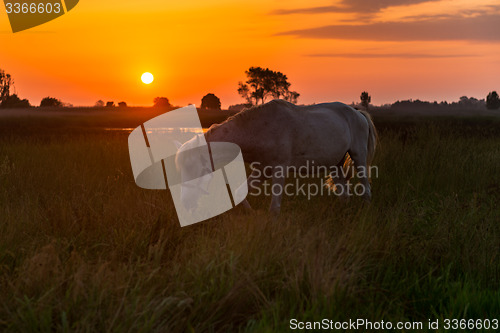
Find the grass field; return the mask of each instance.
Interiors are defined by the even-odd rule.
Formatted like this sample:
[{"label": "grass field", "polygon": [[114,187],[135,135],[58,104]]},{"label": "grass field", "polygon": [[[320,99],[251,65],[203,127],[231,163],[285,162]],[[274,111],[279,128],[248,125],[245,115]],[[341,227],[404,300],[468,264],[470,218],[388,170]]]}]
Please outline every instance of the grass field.
[{"label": "grass field", "polygon": [[126,132],[103,130],[118,127],[136,127],[158,111],[136,109],[118,115],[90,110],[68,115],[59,112],[44,116],[29,111],[21,116],[5,113],[0,120],[0,331],[63,332],[143,332],[224,331],[265,332],[288,331],[290,318],[306,321],[328,319],[342,321],[360,318],[376,321],[422,321],[426,326],[428,319],[499,318],[500,312],[500,117],[466,118],[416,118],[374,117],[381,136],[374,163],[379,169],[379,178],[373,180],[373,202],[369,205],[355,198],[346,204],[332,197],[284,197],[281,217],[275,219],[266,212],[270,198],[251,198],[251,203],[258,208],[254,214],[246,214],[237,209],[208,221],[180,229],[169,191],[144,191],[135,185],[130,167]]}]

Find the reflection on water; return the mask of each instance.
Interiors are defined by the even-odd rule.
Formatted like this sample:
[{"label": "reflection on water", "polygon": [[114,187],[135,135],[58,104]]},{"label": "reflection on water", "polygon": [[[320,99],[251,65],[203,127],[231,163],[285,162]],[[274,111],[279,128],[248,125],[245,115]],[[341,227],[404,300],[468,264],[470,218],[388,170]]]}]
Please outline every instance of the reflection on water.
[{"label": "reflection on water", "polygon": [[[196,128],[158,128],[158,133],[171,133],[175,132],[190,133],[197,134],[206,133],[208,130],[208,128],[204,128],[200,130]],[[106,131],[119,131],[128,132],[128,133],[132,132],[135,128],[105,128]],[[149,130],[148,133],[152,133]]]}]

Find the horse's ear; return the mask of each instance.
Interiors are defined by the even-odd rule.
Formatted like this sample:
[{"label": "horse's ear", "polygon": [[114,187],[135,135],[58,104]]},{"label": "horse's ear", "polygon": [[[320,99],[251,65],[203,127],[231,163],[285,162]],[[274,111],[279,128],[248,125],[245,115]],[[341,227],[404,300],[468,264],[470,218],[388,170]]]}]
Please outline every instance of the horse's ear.
[{"label": "horse's ear", "polygon": [[178,150],[182,145],[182,143],[176,140],[174,140],[174,143],[177,149]]}]

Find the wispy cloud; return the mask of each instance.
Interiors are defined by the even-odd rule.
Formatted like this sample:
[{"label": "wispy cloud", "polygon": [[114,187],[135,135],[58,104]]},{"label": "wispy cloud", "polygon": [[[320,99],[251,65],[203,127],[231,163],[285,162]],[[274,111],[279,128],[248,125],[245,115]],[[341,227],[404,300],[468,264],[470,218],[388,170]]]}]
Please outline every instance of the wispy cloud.
[{"label": "wispy cloud", "polygon": [[473,9],[463,9],[458,12],[459,13],[451,14],[444,13],[440,14],[432,14],[410,15],[402,16],[402,21],[413,20],[438,20],[443,19],[464,18],[468,18],[480,16],[488,16],[500,14],[500,5],[487,5],[479,8]]},{"label": "wispy cloud", "polygon": [[319,53],[317,54],[308,54],[305,56],[312,57],[316,57],[339,58],[349,58],[354,59],[359,58],[363,59],[376,58],[401,58],[414,59],[437,58],[451,58],[472,57],[476,57],[480,55],[474,54],[435,54],[413,53]]},{"label": "wispy cloud", "polygon": [[361,25],[330,25],[307,29],[294,30],[282,32],[277,34],[283,36],[294,36],[300,38],[333,39],[354,40],[387,41],[442,41],[449,40],[454,41],[458,40],[491,41],[496,42],[500,41],[500,35],[497,28],[500,27],[500,14],[486,14],[472,17],[454,17],[436,20],[434,19],[425,19],[409,22],[378,22]]},{"label": "wispy cloud", "polygon": [[302,14],[340,13],[374,13],[379,11],[382,9],[394,6],[400,6],[409,5],[432,1],[440,1],[438,0],[378,0],[380,1],[372,0],[344,0],[339,4],[324,6],[290,9],[279,9],[272,12],[274,14],[279,15]]}]

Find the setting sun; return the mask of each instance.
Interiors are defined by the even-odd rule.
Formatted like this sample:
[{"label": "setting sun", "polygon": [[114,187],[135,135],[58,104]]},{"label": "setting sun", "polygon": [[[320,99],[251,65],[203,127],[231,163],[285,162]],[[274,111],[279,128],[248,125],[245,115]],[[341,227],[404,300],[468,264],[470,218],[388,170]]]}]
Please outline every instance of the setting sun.
[{"label": "setting sun", "polygon": [[152,83],[154,79],[154,76],[150,73],[148,72],[146,72],[142,74],[141,79],[143,83],[148,84]]}]

